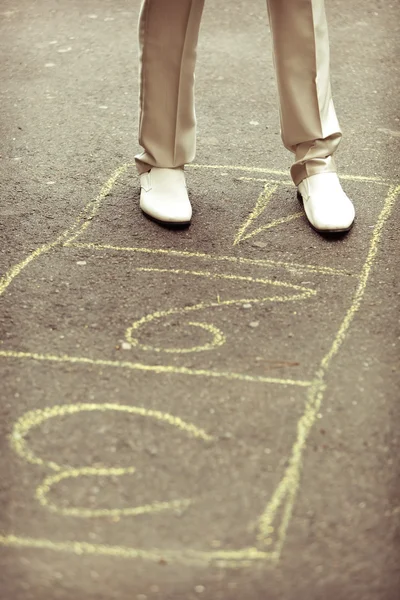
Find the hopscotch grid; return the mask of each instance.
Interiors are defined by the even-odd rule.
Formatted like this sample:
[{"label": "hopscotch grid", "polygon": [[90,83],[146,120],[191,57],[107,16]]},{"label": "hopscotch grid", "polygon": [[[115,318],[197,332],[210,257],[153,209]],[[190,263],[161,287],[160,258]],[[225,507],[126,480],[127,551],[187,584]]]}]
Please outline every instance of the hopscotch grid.
[{"label": "hopscotch grid", "polygon": [[[0,536],[0,545],[19,547],[33,547],[78,554],[92,554],[156,560],[167,555],[172,559],[185,563],[205,564],[213,560],[222,566],[248,566],[258,560],[276,563],[281,554],[299,486],[303,454],[309,434],[314,424],[322,403],[325,387],[324,381],[330,365],[344,342],[350,327],[360,307],[377,252],[385,224],[389,218],[400,191],[400,187],[378,177],[342,176],[343,179],[389,185],[389,191],[372,236],[366,261],[359,277],[359,282],[351,304],[328,352],[324,357],[313,381],[309,382],[296,382],[295,385],[306,385],[309,389],[305,410],[297,425],[298,434],[292,449],[291,457],[285,475],[275,491],[264,512],[259,519],[259,530],[257,538],[257,547],[229,551],[221,550],[208,552],[189,550],[176,552],[172,551],[144,550],[114,546],[88,544],[84,542],[54,542],[50,540],[21,537],[12,534]],[[96,199],[85,207],[72,227],[64,232],[53,242],[38,248],[25,259],[10,269],[0,281],[0,295],[29,263],[57,246],[81,247],[74,242],[88,227],[92,218],[98,211],[101,203],[111,190],[116,180],[132,165],[124,165],[117,169],[103,187]],[[74,362],[115,366],[115,361],[92,361],[83,357],[56,356],[10,351],[0,351],[0,356],[11,358],[24,358],[62,362]],[[192,165],[191,168],[203,168],[233,170],[280,175],[287,175],[283,172],[249,167],[214,165]],[[259,547],[271,542],[268,535],[275,530],[272,524],[279,508],[283,508],[283,519],[279,526],[275,549],[271,552]],[[149,249],[135,249],[135,251],[152,251]],[[151,368],[163,368],[140,365]]]}]

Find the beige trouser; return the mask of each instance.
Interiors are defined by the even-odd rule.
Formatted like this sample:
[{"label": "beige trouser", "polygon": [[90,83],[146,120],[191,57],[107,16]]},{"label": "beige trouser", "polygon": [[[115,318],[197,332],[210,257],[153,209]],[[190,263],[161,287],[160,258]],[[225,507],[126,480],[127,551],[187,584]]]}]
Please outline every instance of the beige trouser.
[{"label": "beige trouser", "polygon": [[[196,123],[194,103],[194,75],[199,28],[205,0],[143,0],[139,20],[140,66],[140,107],[139,142],[145,151],[135,157],[139,173],[147,171],[153,166],[173,168],[180,167],[194,160],[196,145]],[[306,177],[323,172],[336,171],[332,155],[340,142],[341,134],[331,96],[329,68],[329,43],[324,0],[267,0],[274,50],[274,60],[280,100],[281,131],[284,145],[295,154],[295,161],[290,172],[296,186]]]}]

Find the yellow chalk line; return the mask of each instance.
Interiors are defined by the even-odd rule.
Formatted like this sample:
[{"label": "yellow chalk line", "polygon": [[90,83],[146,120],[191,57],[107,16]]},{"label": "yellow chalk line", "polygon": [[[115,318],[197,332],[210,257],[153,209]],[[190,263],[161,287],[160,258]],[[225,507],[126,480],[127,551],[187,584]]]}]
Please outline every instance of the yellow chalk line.
[{"label": "yellow chalk line", "polygon": [[161,348],[143,344],[133,335],[142,325],[173,315],[184,315],[190,312],[204,310],[217,307],[237,305],[249,303],[258,304],[265,302],[286,302],[300,300],[316,295],[316,290],[282,281],[227,274],[212,273],[208,271],[192,271],[188,270],[146,267],[137,267],[137,271],[162,273],[203,277],[210,279],[219,279],[255,283],[300,291],[301,293],[288,296],[275,296],[256,298],[222,300],[218,298],[217,302],[202,302],[195,305],[158,311],[147,315],[136,321],[129,327],[126,333],[126,340],[131,344],[142,349],[160,352],[179,353],[199,352],[213,349],[225,343],[225,336],[218,328],[210,324],[193,322],[189,324],[209,331],[213,336],[212,341],[202,346],[194,346],[190,348]]},{"label": "yellow chalk line", "polygon": [[62,542],[54,542],[47,539],[30,538],[11,535],[0,535],[0,545],[21,548],[31,548],[55,551],[78,555],[110,556],[128,559],[141,559],[154,562],[158,562],[164,560],[169,563],[178,562],[188,565],[204,565],[215,561],[220,567],[237,568],[249,566],[255,561],[268,561],[276,558],[274,553],[260,551],[256,548],[250,547],[235,551],[199,551],[193,550],[177,551],[159,549],[145,550],[121,546],[115,546],[74,541]]},{"label": "yellow chalk line", "polygon": [[66,232],[63,237],[67,237],[66,243],[71,242],[87,230],[92,220],[97,214],[102,202],[111,191],[114,185],[120,176],[130,167],[134,165],[130,163],[127,163],[116,169],[112,175],[102,187],[99,193],[94,200],[89,202],[78,217],[74,228],[70,236],[68,231]]},{"label": "yellow chalk line", "polygon": [[286,171],[267,169],[268,168],[242,166],[238,165],[215,165],[193,164],[185,165],[185,169],[200,169],[208,170],[206,169],[215,170],[228,170],[249,172],[270,174],[271,175],[284,176],[288,177],[288,172]]},{"label": "yellow chalk line", "polygon": [[354,298],[352,305],[347,313],[345,318],[342,323],[336,338],[329,352],[323,359],[321,363],[321,368],[326,369],[334,356],[337,354],[339,348],[342,344],[353,319],[360,306],[376,254],[377,254],[379,244],[386,221],[390,216],[400,191],[400,185],[390,188],[382,211],[374,228],[367,259],[360,274],[360,280]]},{"label": "yellow chalk line", "polygon": [[94,201],[90,201],[81,212],[72,226],[61,234],[53,241],[41,246],[36,249],[20,262],[10,268],[0,279],[0,294],[1,296],[11,283],[30,263],[43,254],[48,252],[54,247],[73,240],[86,230],[91,220],[95,215],[103,199],[108,195],[117,179],[132,165],[126,164],[117,169],[103,186]]},{"label": "yellow chalk line", "polygon": [[159,248],[131,247],[116,246],[109,244],[100,244],[91,242],[87,243],[79,243],[76,242],[63,244],[66,247],[96,250],[108,250],[115,251],[165,255],[186,258],[193,258],[206,259],[217,262],[230,262],[240,264],[246,264],[265,267],[281,267],[292,271],[297,270],[301,272],[305,271],[320,274],[348,276],[357,278],[359,275],[351,272],[347,270],[343,270],[327,266],[322,266],[290,262],[278,261],[267,259],[254,259],[232,256],[222,256],[203,253]]},{"label": "yellow chalk line", "polygon": [[272,196],[279,186],[277,185],[266,183],[264,189],[260,195],[257,200],[254,208],[250,215],[239,229],[235,237],[233,245],[237,245],[243,237],[245,232],[248,228],[266,209],[270,201]]},{"label": "yellow chalk line", "polygon": [[[275,170],[258,167],[250,167],[235,165],[210,165],[193,164],[189,165],[186,165],[185,168],[200,169],[229,170],[238,170],[246,172],[263,173],[274,175],[288,176],[287,171]],[[392,185],[396,182],[379,177],[340,174],[340,178],[345,180],[367,182],[388,185]]]},{"label": "yellow chalk line", "polygon": [[250,177],[242,176],[240,177],[236,177],[235,180],[251,182],[260,182],[273,184],[277,184],[284,187],[286,186],[293,185],[293,181],[291,180],[274,179],[268,178],[269,179],[264,178]]},{"label": "yellow chalk line", "polygon": [[10,268],[0,280],[0,294],[1,296],[16,276],[18,276],[23,269],[31,262],[60,243],[62,235],[56,241],[46,244],[38,248],[34,251],[22,261]]},{"label": "yellow chalk line", "polygon": [[257,383],[266,383],[304,387],[310,386],[312,382],[305,380],[299,380],[283,379],[260,376],[255,376],[232,372],[223,372],[201,369],[192,369],[184,367],[180,367],[160,365],[151,365],[126,361],[118,361],[98,359],[92,359],[88,357],[84,357],[65,355],[56,355],[8,350],[0,350],[0,357],[14,359],[26,359],[47,362],[78,364],[85,364],[93,366],[100,366],[118,368],[123,368],[160,374],[173,374],[215,378],[220,378],[235,381],[245,381]]},{"label": "yellow chalk line", "polygon": [[[214,273],[207,271],[196,271],[180,269],[161,268],[151,267],[137,267],[135,270],[143,272],[151,272],[168,273],[180,275],[186,275],[204,277],[211,279],[222,279],[245,282],[256,283],[300,291],[302,292],[302,296],[308,297],[316,294],[316,291],[310,288],[288,282],[271,279],[257,278],[250,276],[244,276],[226,273]],[[249,300],[229,300],[224,302],[220,302],[219,306],[225,303],[229,304],[246,302]],[[276,297],[278,298],[289,299],[292,297],[283,297]]]},{"label": "yellow chalk line", "polygon": [[294,501],[299,488],[302,459],[307,440],[321,407],[326,386],[324,382],[329,366],[343,344],[345,340],[350,327],[360,307],[377,252],[385,224],[390,216],[400,191],[400,186],[392,186],[389,190],[372,236],[366,261],[361,272],[360,280],[351,304],[328,352],[322,360],[313,382],[308,391],[305,411],[297,426],[297,438],[291,452],[291,457],[284,476],[274,493],[259,521],[257,540],[258,545],[262,547],[265,545],[266,536],[270,534],[270,529],[279,508],[285,502],[282,519],[279,530],[277,545],[275,550],[279,556],[283,546],[293,510]]},{"label": "yellow chalk line", "polygon": [[242,237],[241,241],[244,241],[253,237],[266,230],[273,228],[282,224],[287,223],[292,221],[303,217],[304,215],[303,210],[298,212],[294,213],[270,222],[267,224],[256,229],[252,231],[248,234]]}]

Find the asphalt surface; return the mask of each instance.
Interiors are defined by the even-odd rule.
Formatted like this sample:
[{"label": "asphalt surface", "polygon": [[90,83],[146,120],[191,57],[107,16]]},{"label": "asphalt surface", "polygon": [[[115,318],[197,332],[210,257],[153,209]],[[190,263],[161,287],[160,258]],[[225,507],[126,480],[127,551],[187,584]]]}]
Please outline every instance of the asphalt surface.
[{"label": "asphalt surface", "polygon": [[329,1],[334,99],[344,133],[337,159],[344,186],[356,204],[357,222],[347,237],[324,238],[308,227],[288,176],[290,157],[280,143],[277,101],[264,2],[257,0],[207,2],[201,34],[197,75],[198,150],[195,165],[186,169],[195,218],[190,228],[171,232],[146,219],[138,209],[138,181],[132,163],[137,147],[137,0],[1,1],[0,6],[0,156],[0,377],[1,452],[0,467],[0,597],[5,600],[396,600],[400,590],[399,371],[399,165],[400,113],[398,100],[400,11],[398,1]]}]

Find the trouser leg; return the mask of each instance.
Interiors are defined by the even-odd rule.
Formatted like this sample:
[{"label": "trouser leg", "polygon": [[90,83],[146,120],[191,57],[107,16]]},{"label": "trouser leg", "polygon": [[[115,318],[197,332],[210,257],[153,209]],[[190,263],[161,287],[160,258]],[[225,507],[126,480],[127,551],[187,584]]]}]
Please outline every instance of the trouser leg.
[{"label": "trouser leg", "polygon": [[204,0],[143,0],[139,20],[140,72],[140,95],[139,142],[145,151],[135,157],[139,174],[148,171],[152,166],[167,168],[181,167],[194,159],[196,144],[196,122],[194,104],[194,73],[196,58],[196,50]]},{"label": "trouser leg", "polygon": [[274,58],[279,94],[282,137],[285,146],[295,154],[295,161],[290,172],[296,186],[305,178],[320,172],[336,172],[333,155],[341,139],[341,133],[334,107],[331,94],[329,62],[329,42],[324,0],[267,0],[274,50]]}]

